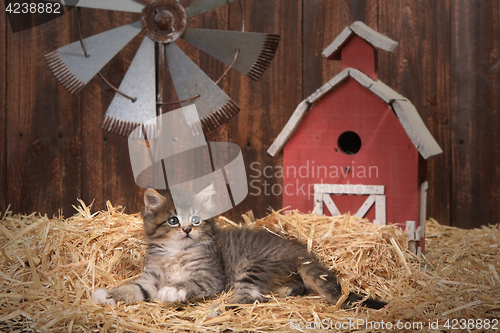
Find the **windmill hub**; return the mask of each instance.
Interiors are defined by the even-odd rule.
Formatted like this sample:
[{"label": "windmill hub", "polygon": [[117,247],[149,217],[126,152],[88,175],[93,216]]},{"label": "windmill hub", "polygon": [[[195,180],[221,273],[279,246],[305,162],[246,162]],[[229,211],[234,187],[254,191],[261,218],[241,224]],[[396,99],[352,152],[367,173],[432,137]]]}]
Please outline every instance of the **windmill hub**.
[{"label": "windmill hub", "polygon": [[158,10],[155,16],[154,21],[158,29],[165,31],[172,31],[173,29],[174,21],[174,17],[170,11],[164,9],[162,10]]},{"label": "windmill hub", "polygon": [[147,34],[153,41],[164,44],[173,42],[182,36],[186,28],[187,18],[185,9],[176,0],[152,0],[144,9],[142,13],[142,25]]}]

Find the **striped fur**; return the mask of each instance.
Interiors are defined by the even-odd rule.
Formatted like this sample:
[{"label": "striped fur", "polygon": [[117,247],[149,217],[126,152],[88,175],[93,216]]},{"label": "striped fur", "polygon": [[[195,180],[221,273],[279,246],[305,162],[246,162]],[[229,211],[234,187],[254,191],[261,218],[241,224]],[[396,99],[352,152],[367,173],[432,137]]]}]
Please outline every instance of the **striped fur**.
[{"label": "striped fur", "polygon": [[[163,302],[197,300],[213,296],[232,287],[235,295],[229,300],[230,304],[245,304],[267,300],[262,296],[274,293],[282,297],[304,294],[308,291],[314,291],[332,303],[336,303],[342,295],[340,283],[334,273],[328,270],[298,241],[281,238],[264,230],[241,228],[230,228],[218,229],[212,219],[203,220],[200,225],[193,223],[193,216],[207,215],[211,204],[210,199],[213,194],[213,186],[209,186],[194,197],[183,198],[176,208],[169,196],[165,197],[150,189],[145,192],[144,228],[148,249],[144,271],[141,277],[130,284],[109,290],[100,289],[93,293],[92,297],[96,303],[114,304],[118,301],[128,302],[137,301],[151,301],[156,298]],[[362,304],[374,308],[381,308],[387,303],[367,298]],[[343,307],[350,307],[354,302],[363,301],[361,296],[351,293]],[[173,227],[168,225],[167,221],[171,217],[177,217],[180,225]]]},{"label": "striped fur", "polygon": [[[115,304],[116,302],[151,301],[156,298],[163,302],[170,302],[201,299],[213,296],[223,291],[225,286],[225,279],[222,273],[221,261],[215,248],[214,234],[216,230],[214,219],[203,220],[199,226],[192,222],[193,217],[207,215],[206,209],[211,208],[206,198],[213,192],[213,187],[209,187],[193,198],[182,198],[179,207],[175,207],[170,196],[164,197],[151,189],[146,190],[144,197],[145,207],[143,214],[145,239],[148,247],[148,251],[145,261],[145,268],[143,274],[132,283],[111,290],[99,289],[93,293],[92,298],[97,304]],[[175,226],[169,226],[168,219],[172,217],[178,218],[179,224]]]}]

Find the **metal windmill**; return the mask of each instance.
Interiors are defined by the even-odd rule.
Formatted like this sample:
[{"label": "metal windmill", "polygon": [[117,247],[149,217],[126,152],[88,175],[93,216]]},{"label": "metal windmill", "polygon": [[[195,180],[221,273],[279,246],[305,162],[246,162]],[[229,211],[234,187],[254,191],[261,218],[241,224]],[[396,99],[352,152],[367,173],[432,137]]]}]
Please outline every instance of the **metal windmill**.
[{"label": "metal windmill", "polygon": [[[82,7],[117,11],[142,13],[142,20],[83,39],[81,35],[81,18],[79,14],[80,40],[45,55],[48,65],[61,84],[72,94],[77,94],[96,74],[102,77],[99,72],[113,57],[143,30],[147,33],[118,89],[106,113],[101,127],[116,134],[127,136],[138,126],[162,113],[161,108],[163,102],[162,98],[163,88],[162,75],[164,68],[168,66],[181,106],[195,104],[204,130],[208,131],[216,128],[233,117],[241,109],[173,42],[181,38],[225,64],[234,69],[256,80],[260,78],[272,60],[279,42],[279,36],[272,34],[204,29],[186,28],[188,19],[224,5],[235,0],[194,0],[186,9],[176,0],[152,0],[146,5],[134,0],[79,0],[76,4],[79,11]],[[74,0],[61,0],[67,5],[74,5]]]}]

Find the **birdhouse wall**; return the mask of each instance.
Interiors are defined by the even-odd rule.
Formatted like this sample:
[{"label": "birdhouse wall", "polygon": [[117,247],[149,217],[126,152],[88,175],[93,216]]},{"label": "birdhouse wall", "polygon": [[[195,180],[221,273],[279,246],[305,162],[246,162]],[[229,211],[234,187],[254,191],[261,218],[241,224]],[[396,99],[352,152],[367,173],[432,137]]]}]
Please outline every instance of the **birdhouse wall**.
[{"label": "birdhouse wall", "polygon": [[[351,78],[344,82],[316,103],[304,118],[300,126],[284,148],[283,166],[284,176],[283,207],[288,207],[305,212],[312,211],[314,207],[314,193],[313,184],[329,184],[385,186],[386,204],[386,216],[388,224],[398,224],[404,229],[405,221],[415,221],[418,227],[420,213],[419,209],[420,203],[419,153],[407,135],[391,108],[384,102]],[[341,213],[355,214],[368,197],[367,195],[333,195],[331,197]],[[344,153],[339,145],[339,136],[348,130],[356,133],[361,138],[361,148],[356,154],[350,155]],[[371,220],[375,219],[375,204],[365,216]],[[330,213],[325,205],[325,215]]]},{"label": "birdhouse wall", "polygon": [[341,57],[342,71],[346,68],[354,68],[359,70],[373,79],[378,80],[377,50],[366,41],[357,35],[353,35],[341,49]]}]

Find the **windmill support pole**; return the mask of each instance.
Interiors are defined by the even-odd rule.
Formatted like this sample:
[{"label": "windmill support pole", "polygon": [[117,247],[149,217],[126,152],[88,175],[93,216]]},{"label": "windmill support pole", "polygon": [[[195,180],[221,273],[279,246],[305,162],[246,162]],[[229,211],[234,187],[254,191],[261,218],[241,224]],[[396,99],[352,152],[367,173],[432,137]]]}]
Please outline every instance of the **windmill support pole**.
[{"label": "windmill support pole", "polygon": [[157,66],[156,67],[156,115],[159,116],[164,112],[162,112],[163,94],[164,93],[163,86],[163,81],[165,62],[165,45],[160,43],[155,43],[156,57]]},{"label": "windmill support pole", "polygon": [[[159,43],[155,43],[156,63],[156,101],[156,108],[157,124],[156,129],[157,131],[155,139],[159,140],[161,127],[158,123],[159,118],[163,113],[163,109],[162,102],[163,104],[164,86],[164,73],[166,60],[165,57],[165,44]],[[168,184],[165,166],[163,159],[161,162],[163,173],[164,181],[168,188]],[[161,145],[155,144],[156,148],[159,149]]]}]

